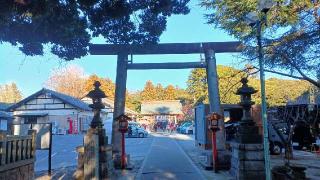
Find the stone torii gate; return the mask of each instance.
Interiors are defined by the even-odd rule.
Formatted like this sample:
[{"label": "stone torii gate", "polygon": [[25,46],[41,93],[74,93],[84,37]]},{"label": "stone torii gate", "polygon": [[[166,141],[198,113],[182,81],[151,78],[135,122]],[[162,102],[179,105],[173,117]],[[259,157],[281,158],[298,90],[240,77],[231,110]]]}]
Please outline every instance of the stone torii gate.
[{"label": "stone torii gate", "polygon": [[[217,74],[215,53],[225,53],[240,52],[240,42],[206,42],[202,43],[171,43],[148,45],[130,45],[108,44],[93,44],[89,46],[90,55],[117,55],[116,85],[114,107],[114,117],[118,117],[119,115],[124,114],[126,93],[127,70],[165,69],[175,69],[198,68],[206,68],[207,76],[208,89],[210,108],[210,112],[218,112],[219,114],[223,114],[221,111],[218,81]],[[135,55],[178,54],[198,54],[203,52],[205,55],[205,62],[184,62],[174,63],[170,62],[164,63],[134,63],[128,60],[128,55]],[[117,131],[118,127],[118,122],[114,120],[112,126],[113,130],[112,134],[113,156],[117,160],[121,153],[121,133]],[[224,122],[222,118],[220,121],[221,129],[217,134],[217,147],[218,151],[223,151],[225,147]]]}]

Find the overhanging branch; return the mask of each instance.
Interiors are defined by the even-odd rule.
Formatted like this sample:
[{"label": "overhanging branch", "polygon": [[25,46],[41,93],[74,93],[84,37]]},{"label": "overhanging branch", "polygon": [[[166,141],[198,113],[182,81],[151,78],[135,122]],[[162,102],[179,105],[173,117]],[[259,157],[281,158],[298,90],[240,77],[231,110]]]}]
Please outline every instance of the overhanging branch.
[{"label": "overhanging branch", "polygon": [[[302,77],[293,75],[280,72],[272,70],[266,69],[263,71],[267,72],[280,75],[293,78],[302,80],[306,80]],[[258,71],[254,72],[254,74],[258,72],[259,72],[260,69],[254,66],[252,66],[256,69],[258,69]]]}]

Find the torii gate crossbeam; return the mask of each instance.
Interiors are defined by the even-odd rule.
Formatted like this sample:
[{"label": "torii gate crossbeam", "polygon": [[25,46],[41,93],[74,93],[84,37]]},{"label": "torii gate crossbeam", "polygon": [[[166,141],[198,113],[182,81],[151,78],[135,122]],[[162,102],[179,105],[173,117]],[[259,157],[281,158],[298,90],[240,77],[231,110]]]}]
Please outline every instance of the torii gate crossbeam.
[{"label": "torii gate crossbeam", "polygon": [[240,47],[241,43],[237,41],[233,41],[229,42],[214,42],[192,43],[164,43],[160,44],[138,45],[133,45],[111,44],[90,44],[89,49],[91,55],[117,55],[122,53],[139,55],[152,54],[193,54],[204,53],[207,49],[211,49],[216,53],[223,53],[240,52],[241,48]]},{"label": "torii gate crossbeam", "polygon": [[[208,91],[210,106],[210,112],[217,112],[222,114],[220,104],[219,88],[217,75],[215,53],[224,53],[241,52],[241,42],[204,42],[202,43],[170,43],[146,45],[130,45],[108,44],[92,44],[88,47],[91,55],[117,55],[116,91],[115,93],[114,110],[114,117],[117,117],[125,113],[125,101],[126,91],[127,71],[131,69],[173,69],[196,68],[206,68],[207,74]],[[128,61],[128,55],[167,54],[198,54],[201,53],[205,53],[205,62],[163,63],[133,63]],[[118,122],[114,120],[112,125],[113,129],[112,133],[113,155],[115,159],[115,163],[120,163],[121,145],[121,133],[117,131],[118,127]],[[217,134],[217,149],[223,151],[225,147],[224,126],[224,120],[219,120],[221,130]]]}]

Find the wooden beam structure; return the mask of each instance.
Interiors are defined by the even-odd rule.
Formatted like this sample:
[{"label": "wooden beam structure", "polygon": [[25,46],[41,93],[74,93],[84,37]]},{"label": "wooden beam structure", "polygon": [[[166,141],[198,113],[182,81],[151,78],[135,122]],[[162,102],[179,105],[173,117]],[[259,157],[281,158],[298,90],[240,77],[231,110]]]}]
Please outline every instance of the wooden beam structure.
[{"label": "wooden beam structure", "polygon": [[[116,80],[115,93],[114,108],[113,117],[116,118],[121,115],[125,113],[125,107],[126,93],[127,73],[127,68],[128,54],[126,53],[122,53],[118,55],[117,62]],[[119,122],[115,120],[113,120],[112,127],[113,128],[111,141],[113,145],[113,153],[114,153],[118,154],[114,158],[118,159],[120,164],[120,156],[122,151],[121,144],[121,133],[122,132],[118,131],[119,126]]]},{"label": "wooden beam structure", "polygon": [[181,62],[177,63],[130,63],[127,65],[127,69],[130,70],[139,70],[156,69],[181,69],[198,68],[206,68],[206,63],[204,62]]},{"label": "wooden beam structure", "polygon": [[135,44],[135,45],[111,44],[93,44],[89,45],[89,50],[91,55],[117,55],[123,53],[139,55],[150,54],[192,54],[203,53],[209,49],[213,50],[216,53],[224,53],[241,52],[241,43],[238,41],[231,41],[229,42],[214,42],[192,43],[167,43],[157,44],[139,45]]},{"label": "wooden beam structure", "polygon": [[[158,44],[136,45],[112,44],[93,44],[89,45],[89,51],[91,55],[118,55],[115,96],[114,109],[114,118],[124,113],[126,93],[127,70],[134,70],[157,69],[175,69],[198,68],[206,68],[208,79],[210,108],[211,112],[220,112],[220,101],[216,65],[215,53],[232,53],[241,52],[242,50],[241,42],[237,41],[233,41],[229,42],[213,42],[191,43],[166,43]],[[177,54],[199,54],[201,53],[205,53],[206,62],[178,62],[156,63],[136,63],[128,62],[128,55],[142,55]],[[114,161],[115,165],[120,163],[121,148],[120,133],[117,129],[119,126],[118,121],[114,120],[112,126],[113,127],[112,134],[112,146]],[[222,120],[220,125],[222,126],[221,131],[217,134],[218,140],[218,150],[224,150],[225,141],[223,133],[224,131],[224,124]],[[223,153],[221,153],[219,159],[222,159]]]}]

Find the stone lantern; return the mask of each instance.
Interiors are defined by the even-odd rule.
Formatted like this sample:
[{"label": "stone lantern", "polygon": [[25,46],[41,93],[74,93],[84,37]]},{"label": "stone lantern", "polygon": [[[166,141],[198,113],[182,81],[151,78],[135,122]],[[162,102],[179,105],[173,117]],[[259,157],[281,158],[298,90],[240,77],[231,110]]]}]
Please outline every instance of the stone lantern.
[{"label": "stone lantern", "polygon": [[[109,162],[112,162],[107,141],[108,143],[108,138],[106,135],[105,129],[103,128],[103,124],[100,117],[100,113],[104,106],[101,99],[106,97],[105,93],[100,89],[101,85],[99,81],[95,81],[94,85],[94,89],[88,93],[86,97],[92,98],[92,104],[88,105],[93,109],[94,116],[91,122],[90,127],[84,137],[84,179],[95,177],[99,179],[107,179],[107,176],[112,168]],[[108,152],[110,155],[107,156]]]},{"label": "stone lantern", "polygon": [[247,78],[242,78],[241,80],[242,86],[237,90],[236,94],[241,96],[239,106],[240,104],[243,108],[243,116],[240,122],[240,125],[238,129],[238,134],[237,138],[238,142],[243,143],[261,143],[262,138],[259,134],[259,132],[258,128],[252,118],[251,113],[251,107],[254,103],[251,98],[252,94],[256,93],[257,91],[252,87],[248,86],[248,82]]},{"label": "stone lantern", "polygon": [[94,115],[93,119],[91,122],[90,127],[93,128],[100,127],[100,129],[103,125],[101,121],[100,115],[101,109],[103,109],[105,107],[102,102],[102,98],[106,98],[106,96],[105,94],[100,88],[101,85],[99,81],[95,81],[94,86],[95,87],[94,90],[90,91],[87,95],[86,97],[88,97],[92,99],[93,104],[90,104],[89,107],[91,107],[93,109]]},{"label": "stone lantern", "polygon": [[242,86],[237,90],[236,94],[241,96],[241,100],[239,104],[243,107],[243,116],[238,127],[236,141],[229,143],[232,149],[231,164],[230,174],[237,180],[258,179],[265,179],[265,173],[264,148],[262,142],[262,138],[259,134],[258,128],[253,120],[251,116],[251,107],[254,103],[251,99],[251,95],[257,92],[253,87],[248,86],[248,81],[246,77],[241,79]]}]

